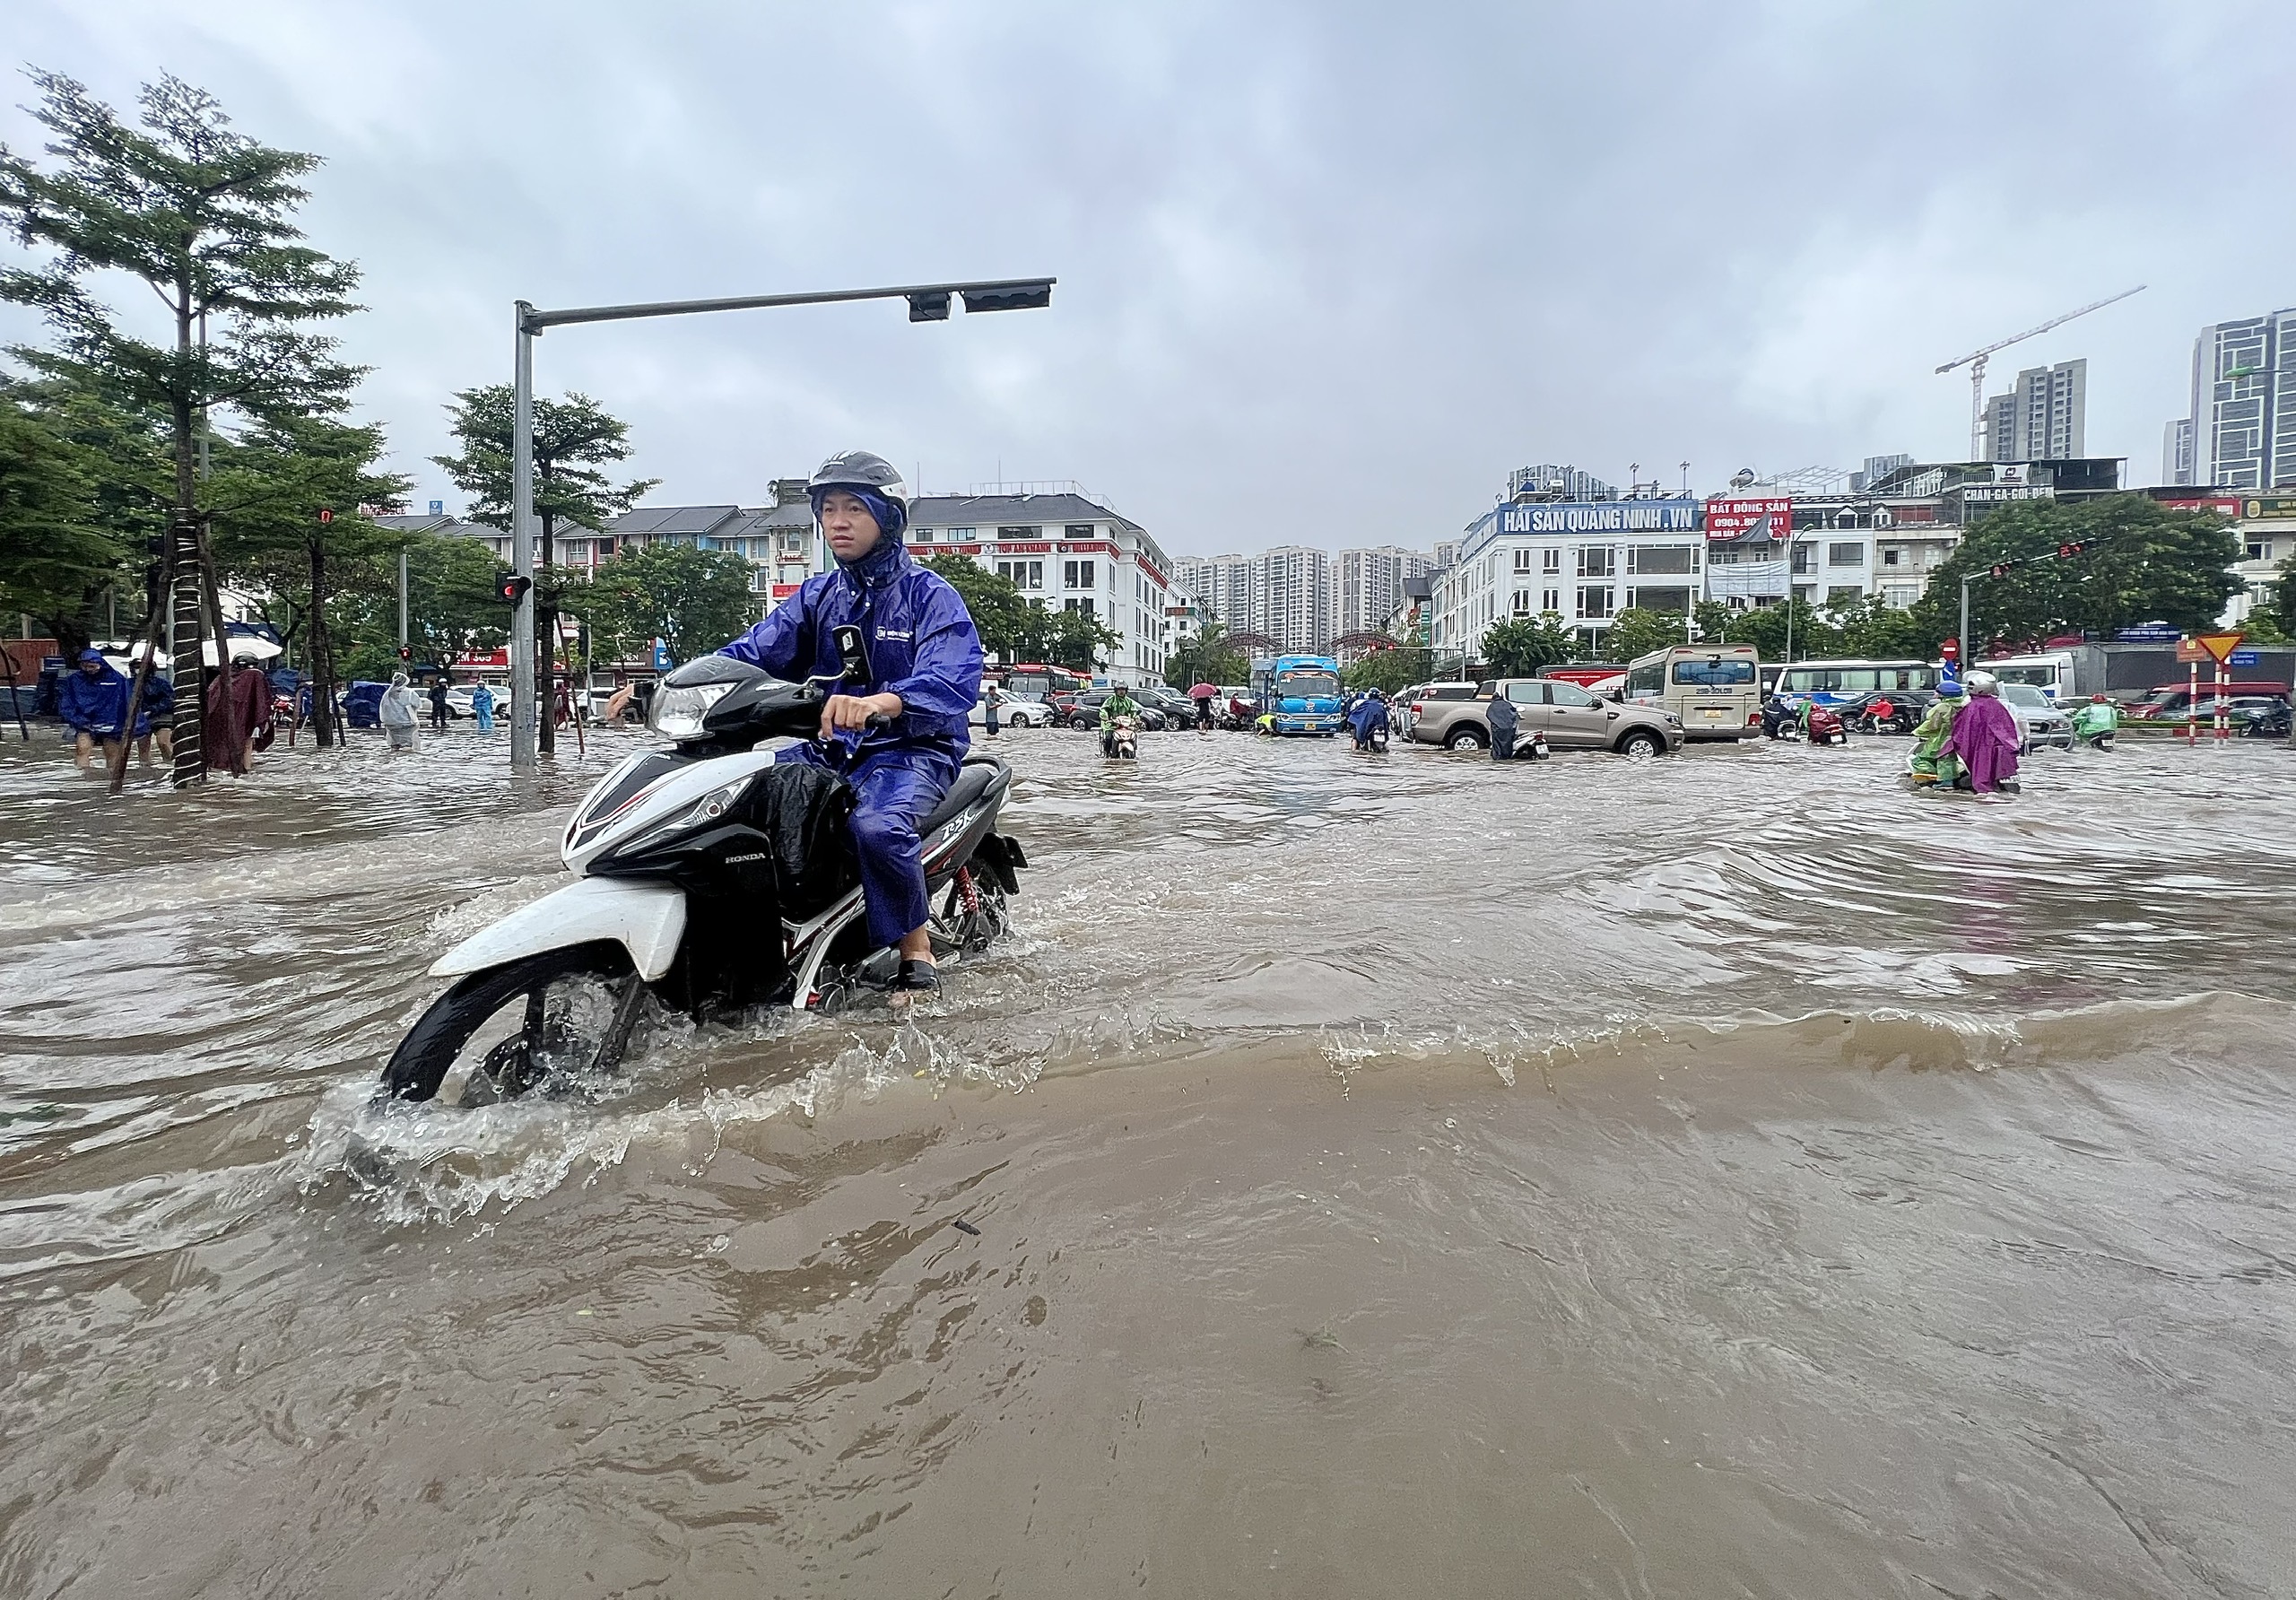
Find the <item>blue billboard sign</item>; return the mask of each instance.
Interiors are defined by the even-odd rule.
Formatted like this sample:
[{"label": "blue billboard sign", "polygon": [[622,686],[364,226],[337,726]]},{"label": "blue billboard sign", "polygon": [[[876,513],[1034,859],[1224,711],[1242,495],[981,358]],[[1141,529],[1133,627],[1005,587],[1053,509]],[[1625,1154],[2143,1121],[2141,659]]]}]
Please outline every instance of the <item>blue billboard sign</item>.
[{"label": "blue billboard sign", "polygon": [[1699,530],[1701,502],[1692,499],[1655,499],[1616,501],[1535,503],[1503,506],[1495,512],[1494,532],[1509,535],[1539,534],[1552,535],[1691,533]]},{"label": "blue billboard sign", "polygon": [[2238,648],[2230,654],[2228,664],[2232,666],[2256,666],[2261,665],[2261,651],[2252,648]]},{"label": "blue billboard sign", "polygon": [[2180,630],[2173,627],[2152,625],[2146,625],[2120,629],[2115,636],[2118,642],[2155,643],[2177,643],[2181,637]]}]

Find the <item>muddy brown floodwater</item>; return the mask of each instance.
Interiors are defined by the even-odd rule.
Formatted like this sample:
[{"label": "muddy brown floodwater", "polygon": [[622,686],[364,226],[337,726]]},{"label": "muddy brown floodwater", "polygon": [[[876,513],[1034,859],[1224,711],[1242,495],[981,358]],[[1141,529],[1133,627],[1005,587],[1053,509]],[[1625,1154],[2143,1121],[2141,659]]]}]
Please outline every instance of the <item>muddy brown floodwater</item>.
[{"label": "muddy brown floodwater", "polygon": [[1108,767],[1081,735],[1019,732],[999,742],[1019,775],[1008,821],[1032,857],[1015,935],[908,1026],[880,1013],[650,1035],[642,1062],[609,1086],[478,1111],[369,1103],[378,1065],[435,989],[422,970],[447,943],[554,885],[556,830],[604,759],[513,783],[500,743],[448,737],[413,759],[301,752],[186,801],[147,788],[108,804],[45,747],[0,764],[0,1595],[353,1596],[2285,1596],[2296,1593],[2296,760],[2276,746],[2040,756],[2015,802],[1918,799],[1891,780],[1904,743],[1702,750],[1643,765],[1593,755],[1509,769],[1431,752],[1151,735],[1137,769]]}]

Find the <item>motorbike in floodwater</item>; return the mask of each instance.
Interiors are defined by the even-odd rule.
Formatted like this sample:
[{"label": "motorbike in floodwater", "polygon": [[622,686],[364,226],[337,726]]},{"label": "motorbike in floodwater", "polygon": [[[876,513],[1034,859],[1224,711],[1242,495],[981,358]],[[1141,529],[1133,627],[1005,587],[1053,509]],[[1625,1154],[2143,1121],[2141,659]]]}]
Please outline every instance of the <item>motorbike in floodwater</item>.
[{"label": "motorbike in floodwater", "polygon": [[1112,719],[1109,726],[1101,735],[1102,754],[1111,759],[1137,760],[1137,723],[1131,717],[1118,716]]},{"label": "motorbike in floodwater", "polygon": [[[869,942],[848,822],[852,791],[842,777],[809,763],[780,763],[756,745],[773,736],[815,736],[825,699],[840,683],[868,681],[858,630],[839,630],[846,674],[792,684],[728,657],[705,656],[666,674],[651,700],[649,723],[673,747],[631,756],[605,776],[577,808],[561,838],[561,857],[577,880],[463,941],[429,970],[454,981],[399,1043],[382,1076],[389,1098],[430,1100],[458,1067],[461,1104],[477,1104],[524,1092],[553,1074],[607,1072],[620,1063],[647,1000],[700,1021],[767,1004],[833,1013],[864,988],[889,988],[899,969],[896,953]],[[944,800],[918,824],[936,953],[963,957],[983,951],[1007,928],[1007,903],[1028,861],[1017,840],[996,831],[1012,775],[999,759],[970,755]]]}]

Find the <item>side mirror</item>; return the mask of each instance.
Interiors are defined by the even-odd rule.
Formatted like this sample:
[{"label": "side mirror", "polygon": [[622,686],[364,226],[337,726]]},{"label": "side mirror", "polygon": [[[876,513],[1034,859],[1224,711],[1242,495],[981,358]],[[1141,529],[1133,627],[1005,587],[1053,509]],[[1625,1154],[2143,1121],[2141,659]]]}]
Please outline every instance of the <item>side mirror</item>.
[{"label": "side mirror", "polygon": [[849,684],[863,685],[874,679],[865,642],[861,630],[855,624],[844,624],[834,629],[832,636],[839,656],[844,681]]}]

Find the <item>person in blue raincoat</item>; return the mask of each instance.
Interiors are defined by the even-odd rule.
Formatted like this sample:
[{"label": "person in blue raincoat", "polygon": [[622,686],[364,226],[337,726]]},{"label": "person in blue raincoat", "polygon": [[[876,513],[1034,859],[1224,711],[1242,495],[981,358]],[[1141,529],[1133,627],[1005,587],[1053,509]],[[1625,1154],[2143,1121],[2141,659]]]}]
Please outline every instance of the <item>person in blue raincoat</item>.
[{"label": "person in blue raincoat", "polygon": [[1347,717],[1353,733],[1354,746],[1359,750],[1370,749],[1373,732],[1387,730],[1390,725],[1388,708],[1382,692],[1375,687],[1352,708]]},{"label": "person in blue raincoat", "polygon": [[471,703],[476,731],[481,734],[491,734],[493,730],[493,716],[495,698],[490,686],[481,681],[473,687]]},{"label": "person in blue raincoat", "polygon": [[[856,791],[851,822],[873,943],[900,950],[899,989],[916,991],[938,987],[927,928],[929,910],[918,827],[948,792],[969,747],[968,718],[981,682],[984,652],[973,621],[953,586],[913,561],[901,541],[908,517],[908,491],[891,465],[869,452],[848,451],[829,458],[809,482],[813,509],[838,566],[809,579],[765,619],[719,651],[787,680],[837,674],[842,667],[833,630],[850,623],[862,631],[872,673],[865,692],[831,694],[823,706],[820,744],[803,742],[783,749],[778,760],[804,761],[843,773]],[[873,715],[886,719],[882,728],[867,726]]]},{"label": "person in blue raincoat", "polygon": [[91,648],[82,650],[74,671],[62,676],[57,686],[57,713],[74,735],[76,764],[83,770],[91,770],[100,752],[109,764],[124,736],[130,687],[128,680],[105,660],[100,652]]}]

